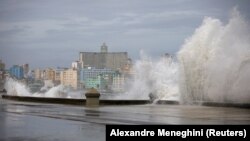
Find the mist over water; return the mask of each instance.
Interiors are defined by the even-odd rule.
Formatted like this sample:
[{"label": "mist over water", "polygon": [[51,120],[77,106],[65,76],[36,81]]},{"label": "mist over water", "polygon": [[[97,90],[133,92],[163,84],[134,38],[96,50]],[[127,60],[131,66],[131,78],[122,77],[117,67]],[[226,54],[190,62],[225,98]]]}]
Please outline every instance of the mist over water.
[{"label": "mist over water", "polygon": [[153,93],[157,100],[165,99],[168,100],[177,100],[181,102],[190,104],[203,101],[235,103],[250,103],[250,33],[250,28],[249,24],[239,13],[235,7],[227,24],[224,24],[218,19],[206,17],[200,27],[196,29],[193,35],[187,39],[180,50],[177,55],[178,60],[177,62],[170,59],[160,59],[155,61],[143,54],[141,55],[141,59],[136,62],[134,68],[136,76],[127,95],[133,99],[148,98],[149,93]]},{"label": "mist over water", "polygon": [[179,83],[181,101],[185,103],[191,103],[195,101],[231,102],[248,103],[250,102],[250,86],[249,88],[250,80],[250,30],[249,23],[242,18],[238,11],[234,9],[228,23],[224,24],[218,19],[211,18],[209,17],[205,18],[201,26],[197,28],[193,35],[185,41],[185,43],[182,48],[178,53],[179,67],[180,78]]},{"label": "mist over water", "polygon": [[7,90],[7,94],[10,95],[25,96],[30,96],[31,94],[26,85],[19,82],[11,78],[7,78],[5,82],[4,88]]},{"label": "mist over water", "polygon": [[[177,55],[177,60],[170,57],[163,57],[159,59],[153,59],[142,52],[140,53],[141,59],[136,61],[133,67],[135,77],[127,82],[126,92],[118,95],[112,95],[111,99],[149,99],[149,95],[153,95],[155,101],[160,100],[175,100],[190,104],[197,102],[207,101],[216,102],[241,103],[250,103],[250,27],[248,22],[242,18],[237,9],[234,9],[229,20],[226,24],[217,19],[209,17],[206,17],[200,27],[196,29],[193,35],[187,39],[180,50]],[[8,93],[9,94],[23,96],[59,97],[76,98],[83,98],[79,92],[70,92],[65,86],[61,85],[54,87],[43,93],[30,93],[26,86],[12,79],[7,79],[5,87]]]},{"label": "mist over water", "polygon": [[67,87],[66,87],[62,85],[55,86],[51,88],[47,88],[47,86],[42,87],[41,90],[45,91],[43,90],[47,89],[46,90],[45,92],[36,92],[34,93],[30,92],[29,88],[24,84],[18,81],[11,78],[7,78],[6,82],[5,83],[5,89],[7,90],[7,94],[9,95],[22,96],[42,97],[50,97],[67,98],[83,98],[83,91],[73,91]]},{"label": "mist over water", "polygon": [[149,94],[151,94],[157,99],[155,100],[164,99],[179,100],[178,78],[178,65],[176,61],[172,58],[170,57],[163,57],[159,59],[155,60],[148,56],[142,51],[141,50],[140,55],[141,59],[136,61],[133,67],[134,72],[135,76],[133,80],[129,81],[130,84],[126,93],[122,95],[119,95],[118,98],[141,99],[149,99]]}]

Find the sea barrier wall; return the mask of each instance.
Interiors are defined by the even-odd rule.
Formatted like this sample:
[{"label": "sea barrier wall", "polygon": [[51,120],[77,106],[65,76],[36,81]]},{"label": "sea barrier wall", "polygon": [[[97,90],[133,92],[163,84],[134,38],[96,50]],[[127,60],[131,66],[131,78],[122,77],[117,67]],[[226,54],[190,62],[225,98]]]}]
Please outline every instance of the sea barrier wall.
[{"label": "sea barrier wall", "polygon": [[[59,104],[79,105],[86,105],[86,99],[81,99],[63,98],[56,98],[40,97],[36,97],[20,96],[16,96],[3,94],[2,97],[4,99],[19,101],[28,102],[44,103]],[[100,105],[139,105],[152,104],[152,101],[148,100],[106,100],[100,99]],[[250,103],[226,103],[208,102],[197,102],[196,105],[207,106],[226,107],[231,107],[246,108],[250,108]],[[153,104],[162,105],[178,105],[179,103],[178,101],[160,100],[156,102]]]}]

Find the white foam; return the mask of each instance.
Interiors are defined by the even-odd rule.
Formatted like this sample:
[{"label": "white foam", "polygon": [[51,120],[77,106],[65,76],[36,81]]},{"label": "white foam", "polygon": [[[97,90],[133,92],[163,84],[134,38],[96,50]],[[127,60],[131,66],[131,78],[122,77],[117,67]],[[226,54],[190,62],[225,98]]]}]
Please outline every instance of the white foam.
[{"label": "white foam", "polygon": [[250,86],[249,88],[250,80],[250,26],[240,15],[238,11],[234,9],[233,13],[228,23],[224,25],[219,19],[210,18],[210,17],[205,18],[202,24],[189,39],[188,38],[178,54],[178,58],[180,63],[180,89],[182,101],[186,103],[191,103],[194,101],[203,101],[228,102],[250,102]]}]

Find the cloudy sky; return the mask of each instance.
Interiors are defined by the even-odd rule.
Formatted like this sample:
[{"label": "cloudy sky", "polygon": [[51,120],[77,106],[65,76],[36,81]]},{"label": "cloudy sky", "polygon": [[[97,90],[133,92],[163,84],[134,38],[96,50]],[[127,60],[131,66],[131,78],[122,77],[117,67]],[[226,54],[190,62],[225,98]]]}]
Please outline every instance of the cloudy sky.
[{"label": "cloudy sky", "polygon": [[234,6],[238,6],[238,9],[246,19],[250,19],[250,0],[0,0],[0,58],[7,64],[7,68],[15,64],[20,64],[29,63],[31,68],[59,67],[66,67],[70,66],[71,62],[78,59],[79,51],[99,51],[100,46],[104,41],[108,46],[110,51],[127,51],[130,57],[134,60],[139,59],[139,51],[143,50],[149,55],[153,57],[160,56],[167,52],[173,54],[179,50],[187,37],[191,36],[194,31],[201,23],[204,17],[212,17],[220,19],[226,23],[230,15],[230,11]]}]

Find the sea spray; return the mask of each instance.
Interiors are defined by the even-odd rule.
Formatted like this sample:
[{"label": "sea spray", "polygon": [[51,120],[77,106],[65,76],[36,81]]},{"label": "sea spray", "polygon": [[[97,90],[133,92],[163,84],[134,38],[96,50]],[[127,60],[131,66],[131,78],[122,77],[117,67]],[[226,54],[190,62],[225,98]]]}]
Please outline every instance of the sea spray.
[{"label": "sea spray", "polygon": [[22,83],[17,80],[10,78],[6,78],[5,84],[4,87],[7,92],[8,95],[23,96],[31,96],[31,93],[25,84]]},{"label": "sea spray", "polygon": [[220,20],[208,17],[204,19],[202,24],[189,39],[188,38],[179,53],[178,52],[180,78],[179,83],[181,98],[182,102],[187,103],[191,103],[199,101],[228,102],[233,103],[237,102],[242,103],[250,103],[250,86],[249,88],[250,80],[250,26],[240,15],[238,11],[234,8],[232,16],[228,23],[224,25]]},{"label": "sea spray", "polygon": [[141,50],[140,55],[141,59],[136,61],[133,67],[134,74],[134,78],[131,80],[129,80],[129,86],[126,93],[122,94],[114,98],[123,99],[147,99],[151,98],[148,96],[153,95],[154,98],[155,96],[155,100],[166,99],[173,100],[177,100],[179,99],[178,78],[178,66],[176,62],[173,58],[169,56],[165,56],[159,59],[155,60],[148,56],[142,51]]},{"label": "sea spray", "polygon": [[[6,90],[8,95],[23,96],[41,97],[49,97],[66,98],[81,98],[85,97],[83,95],[84,91],[74,91],[68,87],[67,87],[63,85],[58,85],[51,88],[45,86],[41,88],[41,91],[35,92],[33,94],[25,84],[18,80],[16,80],[10,77],[8,77],[5,82],[5,88]],[[45,90],[47,91],[44,91]]]}]

